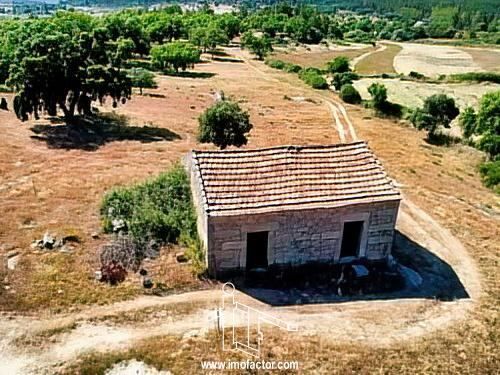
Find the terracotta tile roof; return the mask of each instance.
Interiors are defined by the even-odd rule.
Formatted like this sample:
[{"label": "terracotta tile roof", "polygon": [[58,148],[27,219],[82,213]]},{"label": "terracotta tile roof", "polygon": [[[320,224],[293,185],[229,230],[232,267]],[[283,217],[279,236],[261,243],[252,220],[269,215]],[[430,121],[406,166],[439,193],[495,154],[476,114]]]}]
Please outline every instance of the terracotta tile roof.
[{"label": "terracotta tile roof", "polygon": [[209,216],[219,216],[260,213],[296,209],[335,207],[361,203],[401,200],[400,193],[393,185],[380,164],[365,142],[324,146],[284,146],[264,149],[219,151],[192,151],[192,165],[198,177],[204,207]]}]

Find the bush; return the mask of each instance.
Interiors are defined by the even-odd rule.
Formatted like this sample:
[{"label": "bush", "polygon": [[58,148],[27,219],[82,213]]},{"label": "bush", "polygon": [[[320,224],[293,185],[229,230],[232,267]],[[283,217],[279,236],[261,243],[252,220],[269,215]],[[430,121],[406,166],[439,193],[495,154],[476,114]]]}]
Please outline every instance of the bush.
[{"label": "bush", "polygon": [[500,83],[500,74],[491,72],[468,72],[470,73],[454,74],[450,76],[450,80],[455,81],[466,81],[483,82],[487,82]]},{"label": "bush", "polygon": [[350,71],[349,60],[347,57],[343,56],[336,56],[333,61],[328,62],[327,67],[328,72],[333,73],[344,73]]},{"label": "bush", "polygon": [[206,110],[199,118],[198,141],[205,143],[213,143],[223,149],[231,145],[239,147],[247,143],[246,133],[250,132],[252,128],[248,112],[242,110],[238,104],[232,101],[223,99],[217,102],[211,107]]},{"label": "bush", "polygon": [[269,59],[265,61],[265,64],[272,68],[280,70],[284,70],[286,64],[284,61],[278,60]]},{"label": "bush", "polygon": [[382,84],[376,83],[374,83],[369,86],[368,91],[370,94],[372,98],[373,105],[376,109],[381,110],[385,107],[384,106],[387,102],[387,91],[386,87]]},{"label": "bush", "polygon": [[497,161],[485,163],[481,165],[479,170],[485,185],[490,188],[495,188],[496,192],[500,192],[500,160]]},{"label": "bush", "polygon": [[168,172],[161,174],[157,177],[144,183],[129,187],[124,187],[115,189],[106,194],[101,205],[101,215],[103,219],[104,232],[120,232],[129,233],[132,239],[140,243],[155,239],[160,242],[177,242],[182,234],[189,237],[196,237],[196,218],[192,204],[189,180],[185,170],[178,164]]},{"label": "bush", "polygon": [[337,73],[333,74],[332,83],[336,90],[340,90],[342,86],[348,84],[352,84],[354,80],[360,79],[358,78],[360,77],[356,74],[351,72],[346,72],[344,73]]},{"label": "bush", "polygon": [[299,78],[307,84],[315,89],[326,89],[329,87],[327,82],[325,78],[321,74],[320,69],[311,68],[302,69],[299,73]]},{"label": "bush", "polygon": [[299,65],[295,64],[287,63],[281,60],[268,59],[265,63],[272,68],[285,71],[285,72],[292,73],[297,73],[301,71],[302,69],[303,68]]},{"label": "bush", "polygon": [[357,104],[361,103],[361,97],[358,91],[351,84],[347,84],[343,86],[342,87],[340,91],[340,97],[344,102],[352,104]]},{"label": "bush", "polygon": [[425,75],[422,74],[414,71],[412,71],[409,73],[409,77],[412,78],[420,80],[425,78]]},{"label": "bush", "polygon": [[494,134],[490,134],[486,134],[478,141],[477,146],[478,149],[487,153],[491,159],[495,159],[500,153],[500,135]]}]

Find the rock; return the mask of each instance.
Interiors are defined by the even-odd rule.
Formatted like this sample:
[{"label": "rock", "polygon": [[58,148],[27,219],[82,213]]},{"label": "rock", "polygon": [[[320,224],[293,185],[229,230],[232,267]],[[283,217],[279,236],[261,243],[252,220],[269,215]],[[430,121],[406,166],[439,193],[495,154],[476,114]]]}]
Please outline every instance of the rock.
[{"label": "rock", "polygon": [[97,232],[93,232],[92,234],[91,232],[91,238],[94,239],[99,239],[99,234]]},{"label": "rock", "polygon": [[62,253],[72,253],[74,251],[74,247],[73,246],[65,245],[64,245],[58,250]]},{"label": "rock", "polygon": [[112,223],[113,232],[119,232],[127,228],[124,220],[122,219],[114,219],[113,218]]},{"label": "rock", "polygon": [[197,330],[192,330],[187,332],[183,335],[183,339],[193,338],[194,337],[198,337],[199,335],[199,331]]},{"label": "rock", "polygon": [[51,249],[53,248],[56,241],[55,237],[54,237],[47,231],[44,235],[42,241],[42,247],[47,249]]},{"label": "rock", "polygon": [[133,359],[134,360],[123,361],[116,364],[105,372],[106,375],[172,375],[171,371],[160,371],[155,368],[137,360]]},{"label": "rock", "polygon": [[43,248],[43,240],[34,240],[30,246],[33,249],[39,249]]},{"label": "rock", "polygon": [[7,268],[10,270],[14,270],[16,267],[20,259],[20,255],[16,255],[18,254],[15,255],[10,257],[8,257],[7,262]]},{"label": "rock", "polygon": [[150,278],[146,277],[143,280],[143,287],[147,289],[151,289],[153,286],[154,285],[152,280]]},{"label": "rock", "polygon": [[147,270],[143,269],[142,268],[139,272],[140,275],[142,276],[146,276],[148,274]]},{"label": "rock", "polygon": [[100,281],[102,280],[102,272],[100,271],[95,271],[94,275],[95,279],[95,280]]},{"label": "rock", "polygon": [[185,254],[184,252],[179,252],[175,254],[175,255],[177,262],[182,263],[184,263],[188,261],[188,259]]}]

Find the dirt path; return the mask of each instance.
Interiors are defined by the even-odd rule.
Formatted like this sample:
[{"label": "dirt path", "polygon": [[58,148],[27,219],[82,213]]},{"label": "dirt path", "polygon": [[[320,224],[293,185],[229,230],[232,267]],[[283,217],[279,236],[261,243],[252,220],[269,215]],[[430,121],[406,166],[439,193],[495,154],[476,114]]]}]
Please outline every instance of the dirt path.
[{"label": "dirt path", "polygon": [[[78,313],[59,315],[37,319],[21,317],[0,320],[0,373],[11,374],[40,373],[54,365],[73,360],[76,356],[89,351],[119,350],[129,347],[138,340],[159,335],[202,335],[214,326],[214,317],[222,294],[219,288],[206,291],[199,291],[164,297],[143,297],[106,306],[91,306]],[[235,295],[238,301],[297,325],[299,335],[321,335],[325,340],[342,341],[357,341],[376,346],[385,346],[414,338],[445,327],[460,319],[466,319],[480,293],[479,276],[474,263],[459,241],[424,212],[406,199],[402,206],[397,226],[402,233],[420,244],[453,267],[470,298],[447,302],[428,299],[396,299],[349,302],[345,303],[272,307],[239,292]],[[195,308],[186,314],[125,324],[114,324],[109,317],[119,317],[128,312],[154,307],[171,309],[187,301],[194,304],[202,302],[209,307]],[[18,348],[13,343],[14,339],[69,325],[71,329],[55,335],[56,339],[46,343],[40,348]]]},{"label": "dirt path", "polygon": [[[325,103],[326,107],[331,113],[336,130],[342,143],[348,142],[352,142],[357,140],[356,132],[352,123],[343,104],[332,98],[331,95],[319,94],[315,90],[311,89],[311,97]],[[230,49],[230,52],[242,60],[256,72],[261,77],[266,80],[283,83],[283,81],[269,75],[262,68],[262,63],[257,62],[250,57],[246,52],[239,49]]]}]

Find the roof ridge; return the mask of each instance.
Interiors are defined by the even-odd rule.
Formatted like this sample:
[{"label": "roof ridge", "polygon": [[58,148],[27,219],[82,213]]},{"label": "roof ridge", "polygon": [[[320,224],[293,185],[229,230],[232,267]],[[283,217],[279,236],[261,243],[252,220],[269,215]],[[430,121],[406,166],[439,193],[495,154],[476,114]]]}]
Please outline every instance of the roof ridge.
[{"label": "roof ridge", "polygon": [[318,149],[339,148],[352,146],[359,145],[364,145],[368,146],[368,141],[363,140],[356,141],[347,143],[340,143],[324,145],[281,145],[262,148],[236,149],[226,150],[197,150],[193,149],[191,153],[198,154],[204,153],[207,154],[229,154],[233,153],[235,154],[242,153],[240,154],[255,152],[261,152],[277,150],[293,149],[295,150],[314,149]]}]

